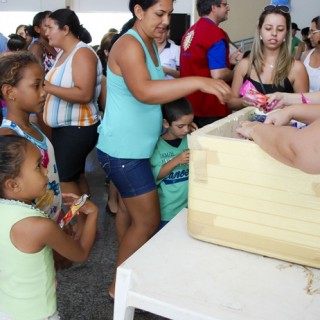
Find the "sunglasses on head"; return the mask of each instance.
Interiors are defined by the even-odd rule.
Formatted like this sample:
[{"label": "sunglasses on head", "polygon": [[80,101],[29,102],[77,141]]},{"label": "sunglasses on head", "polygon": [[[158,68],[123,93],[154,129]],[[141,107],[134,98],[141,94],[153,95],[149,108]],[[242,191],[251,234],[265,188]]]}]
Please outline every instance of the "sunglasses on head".
[{"label": "sunglasses on head", "polygon": [[289,13],[290,11],[289,7],[284,5],[269,5],[265,7],[264,6],[264,11],[271,11],[275,9],[279,9],[281,12],[285,13]]}]

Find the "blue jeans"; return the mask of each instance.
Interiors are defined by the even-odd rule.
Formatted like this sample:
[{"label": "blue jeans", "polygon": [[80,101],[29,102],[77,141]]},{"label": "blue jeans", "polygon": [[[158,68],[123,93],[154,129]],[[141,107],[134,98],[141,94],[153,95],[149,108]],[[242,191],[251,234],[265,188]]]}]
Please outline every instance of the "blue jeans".
[{"label": "blue jeans", "polygon": [[156,189],[155,179],[152,172],[150,164],[149,159],[128,159],[116,158],[112,157],[98,149],[97,150],[97,155],[99,162],[106,174],[114,184],[123,198],[127,198],[141,195],[147,193]]}]

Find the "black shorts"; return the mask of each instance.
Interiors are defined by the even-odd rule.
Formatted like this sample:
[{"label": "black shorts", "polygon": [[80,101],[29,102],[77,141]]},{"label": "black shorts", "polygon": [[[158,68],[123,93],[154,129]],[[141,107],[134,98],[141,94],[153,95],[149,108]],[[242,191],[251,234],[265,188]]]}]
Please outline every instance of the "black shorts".
[{"label": "black shorts", "polygon": [[91,126],[69,126],[52,129],[52,143],[54,148],[56,161],[60,179],[61,182],[66,182],[77,181],[82,173],[85,171],[85,164],[87,156],[96,145],[98,137],[97,129],[99,122]]}]

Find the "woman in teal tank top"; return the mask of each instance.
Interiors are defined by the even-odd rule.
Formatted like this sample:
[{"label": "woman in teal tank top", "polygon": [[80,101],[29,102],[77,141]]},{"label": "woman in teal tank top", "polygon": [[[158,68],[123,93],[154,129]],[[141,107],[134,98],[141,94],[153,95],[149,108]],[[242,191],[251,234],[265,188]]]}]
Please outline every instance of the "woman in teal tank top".
[{"label": "woman in teal tank top", "polygon": [[[129,0],[129,8],[133,15],[131,21],[126,25],[127,29],[122,31],[121,36],[113,46],[108,59],[107,78],[107,99],[104,118],[99,128],[99,138],[97,148],[97,152],[100,163],[107,175],[116,186],[121,196],[119,207],[116,217],[116,225],[119,248],[116,267],[123,262],[146,242],[157,230],[160,220],[159,200],[156,187],[149,160],[161,132],[162,120],[160,104],[178,99],[198,90],[215,95],[223,102],[229,97],[231,91],[229,87],[224,81],[198,77],[189,77],[170,80],[165,80],[154,39],[164,33],[169,24],[174,0]],[[115,278],[109,289],[109,294],[113,299],[115,290]]]}]

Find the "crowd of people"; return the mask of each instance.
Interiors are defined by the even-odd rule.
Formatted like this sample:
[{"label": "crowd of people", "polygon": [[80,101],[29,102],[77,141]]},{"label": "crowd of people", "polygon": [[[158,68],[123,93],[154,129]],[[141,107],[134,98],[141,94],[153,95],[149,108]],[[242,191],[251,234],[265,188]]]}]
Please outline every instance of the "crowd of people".
[{"label": "crowd of people", "polygon": [[[119,32],[112,28],[105,34],[96,50],[90,44],[91,36],[72,9],[38,12],[30,25],[19,25],[9,40],[0,33],[0,84],[1,111],[0,144],[0,206],[3,217],[0,227],[0,319],[59,319],[54,286],[54,252],[72,261],[83,261],[87,258],[95,238],[98,209],[89,199],[81,209],[72,231],[63,230],[58,226],[64,215],[62,202],[68,207],[83,194],[91,195],[85,172],[85,165],[88,154],[96,147],[97,157],[109,183],[107,209],[114,212],[118,245],[115,267],[120,265],[184,208],[188,206],[189,155],[187,134],[252,104],[239,93],[244,82],[250,81],[258,91],[268,97],[268,103],[276,109],[268,114],[264,123],[246,121],[237,128],[238,134],[257,143],[268,153],[279,161],[309,173],[319,174],[318,136],[320,115],[320,16],[313,18],[305,38],[301,41],[296,37],[299,27],[291,21],[289,4],[271,1],[260,14],[253,38],[253,44],[250,53],[244,57],[240,48],[230,54],[230,38],[220,25],[227,20],[231,8],[226,0],[196,0],[196,6],[200,18],[185,33],[179,46],[170,39],[170,17],[174,8],[174,0],[128,0],[132,17]],[[309,125],[302,129],[285,126],[292,118]],[[115,298],[116,275],[107,289],[111,301]]]}]

